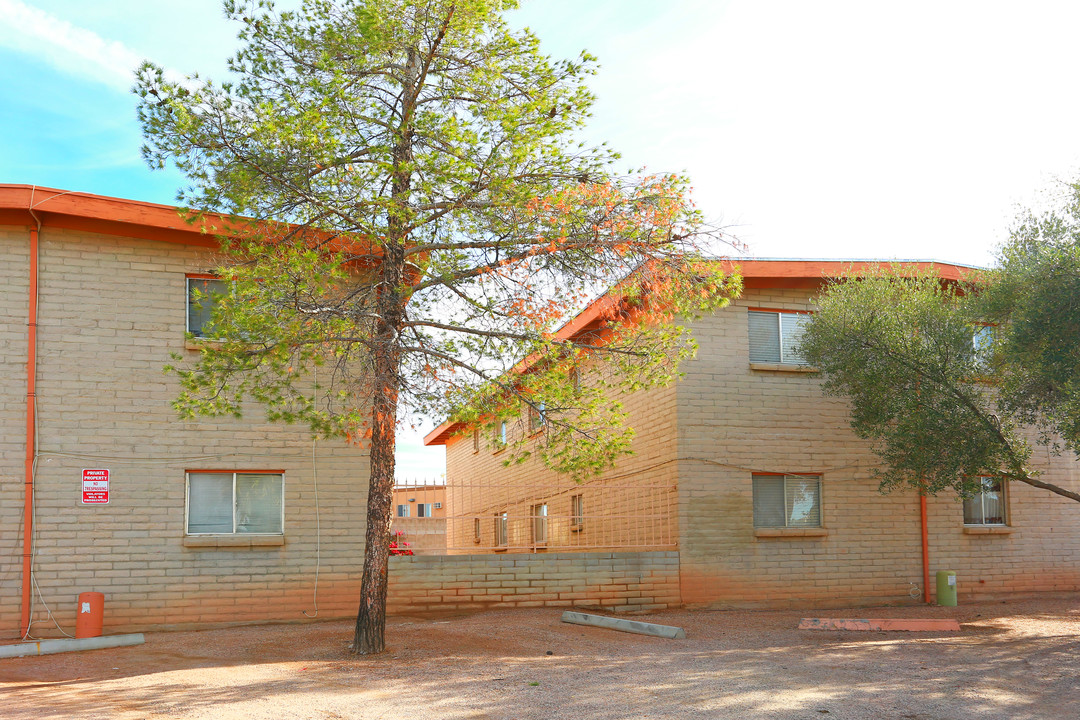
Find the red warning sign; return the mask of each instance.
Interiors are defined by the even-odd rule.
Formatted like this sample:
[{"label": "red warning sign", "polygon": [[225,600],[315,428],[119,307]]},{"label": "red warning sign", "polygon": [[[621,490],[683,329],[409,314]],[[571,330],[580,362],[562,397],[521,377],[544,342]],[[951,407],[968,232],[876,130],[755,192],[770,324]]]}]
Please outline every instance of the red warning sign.
[{"label": "red warning sign", "polygon": [[109,504],[109,479],[110,471],[106,469],[83,469],[82,474],[82,504]]}]

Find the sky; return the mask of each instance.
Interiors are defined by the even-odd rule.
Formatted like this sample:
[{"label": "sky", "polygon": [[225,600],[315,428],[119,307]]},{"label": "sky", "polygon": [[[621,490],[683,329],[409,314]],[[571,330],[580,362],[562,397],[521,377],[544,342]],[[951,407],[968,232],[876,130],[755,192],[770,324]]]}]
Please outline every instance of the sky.
[{"label": "sky", "polygon": [[[798,0],[531,0],[508,16],[513,25],[533,29],[547,54],[571,58],[586,49],[600,58],[601,70],[590,85],[598,97],[586,138],[621,150],[626,168],[686,172],[693,181],[695,202],[709,219],[730,229],[755,257],[933,259],[988,266],[1020,207],[1043,207],[1080,169],[1080,94],[1076,93],[1075,29],[1080,26],[1080,2],[840,1]],[[235,28],[225,21],[218,0],[0,0],[0,182],[30,184],[170,204],[185,179],[173,170],[151,172],[141,160],[131,73],[144,57],[179,73],[223,78],[226,58],[236,49]],[[444,472],[442,450],[421,448],[418,438],[439,420],[404,432],[399,441],[399,477],[435,478]]]}]

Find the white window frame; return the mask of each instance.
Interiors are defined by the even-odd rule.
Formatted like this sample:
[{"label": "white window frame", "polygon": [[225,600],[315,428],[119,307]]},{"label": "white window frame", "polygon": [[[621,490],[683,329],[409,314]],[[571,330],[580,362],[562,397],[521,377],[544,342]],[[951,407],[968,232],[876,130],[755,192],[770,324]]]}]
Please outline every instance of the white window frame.
[{"label": "white window frame", "polygon": [[[785,347],[785,332],[790,345],[793,336],[797,342],[803,331],[801,327],[809,320],[811,313],[803,311],[750,308],[747,313],[748,333],[748,353],[750,362],[756,364],[775,364],[799,366],[809,365],[802,357],[789,347]],[[768,358],[762,356],[763,351],[767,348],[755,347],[753,334],[748,329],[755,318],[760,321],[765,321],[770,318],[775,318],[776,326],[777,353],[775,357],[770,353]],[[795,329],[787,330],[793,324]]]},{"label": "white window frame", "polygon": [[[984,489],[970,498],[965,498],[963,502],[963,523],[965,527],[1007,527],[1009,519],[1007,484],[1003,478],[995,476],[979,476],[979,480]],[[992,484],[997,484],[1001,499],[1002,513],[1002,522],[986,522],[986,493],[993,490]],[[968,522],[968,505],[977,501],[979,506],[981,521],[977,522]]]},{"label": "white window frame", "polygon": [[[753,473],[752,478],[752,484],[757,480],[782,478],[784,482],[783,489],[783,496],[784,506],[782,514],[784,519],[784,525],[759,525],[755,516],[753,520],[754,529],[802,528],[824,528],[824,522],[822,504],[822,476],[816,473],[796,474],[762,473]],[[790,479],[801,481],[815,480],[816,486],[817,524],[792,524],[791,520],[792,510],[788,505],[788,483]],[[752,511],[757,502],[757,498],[752,496]]]},{"label": "white window frame", "polygon": [[[263,471],[247,470],[240,471],[222,470],[198,470],[185,472],[185,513],[184,522],[185,536],[280,536],[284,535],[285,489],[285,479],[284,472],[279,470],[267,470]],[[243,475],[277,475],[280,479],[281,496],[279,504],[280,514],[278,521],[279,530],[275,532],[258,533],[238,532],[236,477]],[[193,475],[222,475],[232,474],[232,520],[233,530],[229,532],[190,532],[190,480]]]},{"label": "white window frame", "polygon": [[532,531],[532,540],[534,545],[545,545],[548,541],[548,503],[537,503],[531,507]]},{"label": "white window frame", "polygon": [[494,543],[496,547],[507,547],[509,544],[509,533],[508,512],[495,513],[495,532]]},{"label": "white window frame", "polygon": [[417,518],[429,518],[433,517],[433,503],[416,503],[417,513]]},{"label": "white window frame", "polygon": [[579,493],[571,496],[571,512],[570,525],[571,531],[577,532],[583,529],[584,525],[584,495]]},{"label": "white window frame", "polygon": [[397,504],[396,508],[395,517],[402,518],[410,518],[410,506],[407,504]]},{"label": "white window frame", "polygon": [[497,420],[494,426],[494,432],[495,452],[499,452],[506,448],[508,444],[508,420]]},{"label": "white window frame", "polygon": [[529,433],[534,434],[544,430],[546,423],[546,404],[542,401],[535,405],[528,404],[528,417]]}]

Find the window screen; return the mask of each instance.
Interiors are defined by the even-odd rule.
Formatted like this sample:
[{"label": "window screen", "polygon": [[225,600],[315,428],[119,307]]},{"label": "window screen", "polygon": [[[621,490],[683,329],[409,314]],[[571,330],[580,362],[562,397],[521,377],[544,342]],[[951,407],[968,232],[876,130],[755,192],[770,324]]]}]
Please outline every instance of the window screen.
[{"label": "window screen", "polygon": [[773,363],[804,364],[804,360],[797,350],[806,325],[811,317],[807,314],[790,312],[748,311],[748,322],[750,353],[750,362]]},{"label": "window screen", "polygon": [[754,475],[752,479],[753,487],[753,510],[755,527],[821,527],[820,492],[820,478],[816,476],[772,475]]},{"label": "window screen", "polygon": [[279,473],[188,473],[187,505],[187,534],[280,534],[283,530],[282,518],[283,476]]}]

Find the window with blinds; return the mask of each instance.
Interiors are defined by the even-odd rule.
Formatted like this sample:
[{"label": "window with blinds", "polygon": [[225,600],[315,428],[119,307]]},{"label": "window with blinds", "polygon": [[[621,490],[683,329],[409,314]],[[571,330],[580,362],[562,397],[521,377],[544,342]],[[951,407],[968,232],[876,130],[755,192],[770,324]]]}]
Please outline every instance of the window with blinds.
[{"label": "window with blinds", "polygon": [[753,310],[748,312],[750,357],[750,362],[763,363],[807,364],[797,350],[806,325],[811,317],[804,313]]},{"label": "window with blinds", "polygon": [[754,526],[760,528],[816,528],[822,526],[820,497],[821,487],[821,477],[814,475],[778,475],[754,474],[752,477]]},{"label": "window with blinds", "polygon": [[1000,478],[987,476],[979,477],[981,488],[980,492],[970,498],[964,499],[964,525],[987,525],[1002,526],[1006,525],[1006,503],[1004,485]]},{"label": "window with blinds", "polygon": [[246,473],[188,472],[187,477],[187,534],[283,534],[283,475],[279,473]]}]

